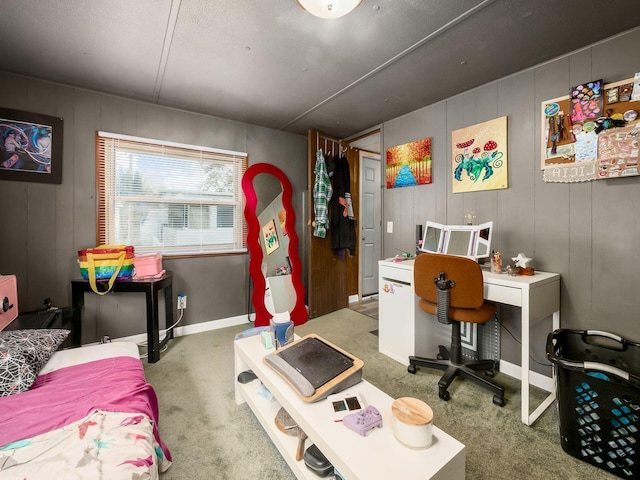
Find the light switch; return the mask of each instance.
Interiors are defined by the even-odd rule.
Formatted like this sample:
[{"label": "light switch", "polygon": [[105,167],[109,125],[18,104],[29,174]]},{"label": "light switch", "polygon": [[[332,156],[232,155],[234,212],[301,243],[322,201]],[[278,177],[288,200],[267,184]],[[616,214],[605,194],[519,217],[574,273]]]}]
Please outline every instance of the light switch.
[{"label": "light switch", "polygon": [[393,223],[392,221],[388,221],[387,224],[387,233],[393,233]]}]

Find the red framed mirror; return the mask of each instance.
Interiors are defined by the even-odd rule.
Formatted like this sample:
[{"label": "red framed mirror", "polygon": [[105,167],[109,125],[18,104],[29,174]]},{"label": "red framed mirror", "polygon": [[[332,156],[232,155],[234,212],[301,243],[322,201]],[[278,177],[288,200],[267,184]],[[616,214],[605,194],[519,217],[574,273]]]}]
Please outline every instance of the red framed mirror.
[{"label": "red framed mirror", "polygon": [[[302,268],[298,253],[298,238],[295,228],[295,213],[292,203],[292,187],[286,175],[276,166],[264,163],[251,165],[246,171],[242,180],[242,187],[245,198],[244,214],[248,229],[247,236],[247,245],[250,255],[249,269],[253,284],[252,301],[255,312],[255,326],[267,326],[274,313],[289,311],[295,326],[306,322],[308,314],[304,301],[304,288],[301,277]],[[265,297],[268,286],[270,295]]]}]

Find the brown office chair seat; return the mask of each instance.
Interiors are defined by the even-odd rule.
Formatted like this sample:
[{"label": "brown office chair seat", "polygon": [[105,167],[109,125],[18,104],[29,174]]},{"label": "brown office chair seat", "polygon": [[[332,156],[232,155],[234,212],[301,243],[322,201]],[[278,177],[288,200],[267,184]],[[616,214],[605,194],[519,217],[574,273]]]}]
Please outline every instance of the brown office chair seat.
[{"label": "brown office chair seat", "polygon": [[[492,360],[462,361],[461,322],[483,324],[496,315],[496,305],[484,301],[483,275],[479,265],[474,261],[468,258],[448,255],[423,253],[416,258],[414,265],[414,286],[416,294],[419,298],[418,306],[427,313],[435,315],[443,322],[450,323],[452,328],[450,349],[440,345],[440,352],[435,359],[413,356],[409,357],[408,372],[414,374],[417,370],[417,365],[445,370],[438,383],[439,397],[447,401],[450,397],[448,387],[458,375],[494,392],[493,403],[500,406],[504,405],[504,388],[487,378],[495,374],[496,363]],[[436,282],[441,284],[440,299],[448,298],[449,305],[438,305],[439,291]],[[479,372],[484,370],[484,375]]]},{"label": "brown office chair seat", "polygon": [[[480,324],[484,323],[493,317],[496,313],[496,305],[489,303],[484,303],[480,308],[474,309],[462,309],[450,307],[448,316],[450,320],[461,322],[476,323]],[[437,315],[437,305],[426,301],[423,299],[419,299],[418,306],[424,311],[430,314]]]}]

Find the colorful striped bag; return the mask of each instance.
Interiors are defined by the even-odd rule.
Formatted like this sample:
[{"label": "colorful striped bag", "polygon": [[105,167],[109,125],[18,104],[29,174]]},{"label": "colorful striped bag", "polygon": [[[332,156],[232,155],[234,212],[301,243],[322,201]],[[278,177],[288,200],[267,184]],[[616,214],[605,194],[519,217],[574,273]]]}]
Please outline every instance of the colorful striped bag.
[{"label": "colorful striped bag", "polygon": [[[78,260],[82,277],[89,282],[93,291],[100,295],[104,295],[110,291],[116,280],[130,280],[133,274],[134,247],[122,245],[101,245],[94,248],[83,249],[78,251]],[[108,282],[108,288],[103,291],[98,289],[97,282]]]}]

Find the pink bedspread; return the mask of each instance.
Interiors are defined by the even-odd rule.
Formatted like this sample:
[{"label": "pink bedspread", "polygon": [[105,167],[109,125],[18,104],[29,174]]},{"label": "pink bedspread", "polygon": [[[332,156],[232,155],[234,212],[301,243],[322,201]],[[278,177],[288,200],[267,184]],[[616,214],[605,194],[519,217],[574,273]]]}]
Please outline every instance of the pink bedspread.
[{"label": "pink bedspread", "polygon": [[33,437],[58,428],[83,418],[97,409],[114,412],[143,413],[153,421],[154,435],[166,458],[171,461],[170,452],[162,441],[157,428],[158,418],[158,400],[152,386],[146,382],[141,361],[131,357],[115,357],[60,369],[39,377],[30,390],[22,393],[0,398],[0,447],[12,442]]}]

